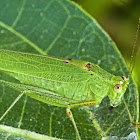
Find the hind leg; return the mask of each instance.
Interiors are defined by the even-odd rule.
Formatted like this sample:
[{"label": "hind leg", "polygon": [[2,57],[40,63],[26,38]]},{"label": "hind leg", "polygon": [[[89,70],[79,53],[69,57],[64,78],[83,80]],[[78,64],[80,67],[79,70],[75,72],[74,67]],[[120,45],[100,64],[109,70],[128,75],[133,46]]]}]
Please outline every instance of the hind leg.
[{"label": "hind leg", "polygon": [[19,100],[23,95],[24,94],[24,90],[14,101],[10,106],[0,118],[0,122],[7,114],[13,107]]}]

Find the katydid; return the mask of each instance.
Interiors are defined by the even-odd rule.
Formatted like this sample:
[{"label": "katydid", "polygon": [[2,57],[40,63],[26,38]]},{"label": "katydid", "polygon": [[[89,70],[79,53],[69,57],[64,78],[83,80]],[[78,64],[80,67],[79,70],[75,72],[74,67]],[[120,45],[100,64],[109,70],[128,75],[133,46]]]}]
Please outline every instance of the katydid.
[{"label": "katydid", "polygon": [[101,102],[104,97],[109,96],[111,106],[115,107],[119,105],[127,88],[129,83],[129,79],[124,76],[116,76],[107,72],[101,68],[97,65],[92,63],[80,60],[62,59],[57,58],[43,55],[39,55],[19,52],[7,50],[2,50],[1,48],[0,53],[0,71],[1,71],[17,79],[21,83],[15,83],[3,80],[0,80],[0,84],[5,84],[21,92],[21,93],[14,102],[9,108],[3,115],[0,119],[1,121],[7,113],[22,96],[24,94],[25,94],[35,99],[45,103],[60,107],[65,107],[68,115],[72,121],[78,137],[78,139],[81,139],[76,125],[71,111],[70,109],[74,107],[90,105],[97,105]]}]

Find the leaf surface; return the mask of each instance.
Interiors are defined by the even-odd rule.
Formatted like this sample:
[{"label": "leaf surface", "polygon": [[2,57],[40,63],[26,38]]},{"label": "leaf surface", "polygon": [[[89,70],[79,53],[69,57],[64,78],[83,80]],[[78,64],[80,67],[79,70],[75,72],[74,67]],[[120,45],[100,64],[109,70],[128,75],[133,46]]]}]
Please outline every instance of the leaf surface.
[{"label": "leaf surface", "polygon": [[[43,1],[11,0],[4,1],[0,0],[0,49],[6,49],[39,54],[45,54],[61,58],[71,58],[85,60],[97,64],[102,68],[111,73],[117,75],[128,75],[128,69],[123,59],[116,46],[112,40],[93,18],[88,15],[84,10],[74,3],[66,0],[41,0]],[[13,140],[17,137],[20,139],[36,139],[35,135],[31,138],[27,135],[22,135],[25,129],[29,132],[35,132],[41,135],[63,139],[70,139],[68,140],[76,139],[76,135],[72,124],[66,114],[65,108],[57,107],[42,103],[26,96],[24,96],[12,109],[1,122],[2,126],[10,126],[21,130],[21,133],[14,133],[11,131],[0,129],[0,137],[4,139],[13,135],[14,135]],[[103,137],[111,136],[124,137],[128,136],[131,132],[135,132],[136,128],[131,125],[125,107],[123,103],[116,108],[110,109],[109,98],[105,98],[99,106],[81,107],[72,109],[73,114],[82,139],[90,139],[99,140]],[[18,92],[6,86],[0,85],[0,117],[5,112],[10,105],[19,94]],[[132,80],[128,89],[125,94],[125,98],[129,108],[135,119],[137,119],[138,108],[137,107],[137,98],[138,94],[135,83]],[[11,78],[1,74],[1,76],[8,80]]]}]

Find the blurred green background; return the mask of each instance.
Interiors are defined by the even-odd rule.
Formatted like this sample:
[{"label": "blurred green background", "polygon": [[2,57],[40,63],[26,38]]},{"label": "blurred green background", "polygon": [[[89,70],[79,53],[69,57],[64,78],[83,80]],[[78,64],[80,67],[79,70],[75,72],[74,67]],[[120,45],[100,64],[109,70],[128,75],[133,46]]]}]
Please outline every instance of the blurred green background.
[{"label": "blurred green background", "polygon": [[[135,37],[138,24],[138,20],[140,16],[140,0],[73,0],[86,10],[90,15],[92,15],[111,37],[117,45],[126,62],[128,66],[129,68],[130,66],[130,64],[132,52],[134,44]],[[140,32],[139,30],[139,35],[137,41],[136,50],[134,53],[133,63],[135,62],[135,64],[133,72],[133,76],[138,86],[140,92],[140,51],[136,57],[136,53],[139,51],[137,51],[140,46]],[[135,60],[135,58],[136,59],[136,63]]]}]

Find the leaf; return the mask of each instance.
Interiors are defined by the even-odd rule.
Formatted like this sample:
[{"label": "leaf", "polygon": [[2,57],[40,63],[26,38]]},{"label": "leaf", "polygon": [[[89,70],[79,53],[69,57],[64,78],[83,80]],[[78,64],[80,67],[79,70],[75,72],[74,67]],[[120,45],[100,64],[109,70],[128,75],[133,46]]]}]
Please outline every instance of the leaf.
[{"label": "leaf", "polygon": [[[1,130],[0,132],[1,140],[4,139],[6,139],[8,135],[8,139],[12,140],[13,139],[28,140],[30,139],[41,140],[39,139],[43,140],[47,139],[52,140],[61,140],[56,138],[46,136],[44,135],[38,134],[34,132],[32,132],[25,130],[17,128],[10,127],[5,125],[0,125],[0,130]],[[9,134],[10,132],[10,136]],[[29,138],[26,138],[27,137]]]},{"label": "leaf", "polygon": [[[102,28],[98,24],[95,20],[76,4],[70,1],[64,0],[55,0],[29,1],[25,0],[23,1],[13,0],[3,1],[1,0],[0,9],[0,49],[6,49],[41,54],[46,54],[58,57],[71,58],[85,60],[98,64],[102,68],[111,73],[117,75],[124,75],[128,76],[128,70],[124,61],[115,44]],[[65,108],[56,107],[51,105],[45,104],[30,98],[31,97],[24,96],[10,111],[1,123],[4,126],[15,128],[22,131],[19,134],[16,130],[14,134],[11,129],[0,129],[0,135],[4,140],[3,135],[4,134],[6,138],[14,135],[13,140],[17,137],[20,139],[36,139],[34,134],[31,138],[27,135],[22,135],[26,129],[29,133],[34,132],[41,135],[63,139],[70,139],[68,140],[76,139],[75,131],[71,122],[66,114]],[[116,108],[110,109],[109,99],[106,97],[99,106],[81,107],[72,109],[73,114],[82,139],[90,139],[99,140],[103,137],[111,136],[126,137],[132,132],[136,132],[136,128],[130,124],[129,118],[123,103]],[[5,86],[1,85],[0,88],[0,117],[4,113],[14,100],[19,94],[18,92]],[[138,113],[137,103],[138,105],[137,98],[138,94],[136,86],[132,79],[129,88],[125,94],[125,99],[131,112],[136,120]],[[8,79],[11,77],[4,77]]]}]

